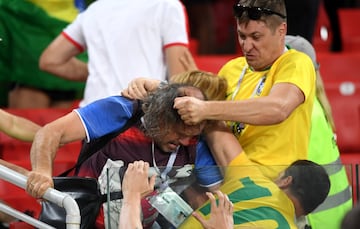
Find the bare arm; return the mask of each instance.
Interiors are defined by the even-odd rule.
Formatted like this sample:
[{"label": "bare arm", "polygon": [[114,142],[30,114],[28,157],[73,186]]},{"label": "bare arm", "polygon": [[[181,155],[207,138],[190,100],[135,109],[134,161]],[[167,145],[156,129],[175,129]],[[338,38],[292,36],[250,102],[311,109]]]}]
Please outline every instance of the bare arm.
[{"label": "bare arm", "polygon": [[25,176],[27,176],[29,172],[28,170],[24,168],[14,164],[8,162],[1,159],[0,160],[0,165],[2,165],[19,173]]},{"label": "bare arm", "polygon": [[186,46],[178,45],[174,45],[176,46],[171,46],[165,49],[165,54],[166,62],[168,69],[169,76],[169,80],[171,80],[171,76],[187,71],[187,70],[181,61],[181,59],[188,51],[188,55],[192,55],[189,52],[187,47]]},{"label": "bare arm", "polygon": [[188,71],[198,70],[197,64],[196,63],[190,51],[188,49],[183,53],[184,55],[180,57],[180,61],[185,69]]},{"label": "bare arm", "polygon": [[87,64],[76,58],[76,57],[81,51],[74,45],[62,35],[60,34],[44,51],[41,56],[39,62],[39,66],[41,70],[48,72],[68,80],[79,81],[86,81],[88,75],[88,71]]},{"label": "bare arm", "polygon": [[46,125],[36,133],[30,152],[30,156],[32,167],[32,171],[28,174],[27,189],[28,193],[36,198],[42,197],[48,187],[53,187],[52,175],[53,167],[53,163],[58,149],[60,145],[85,138],[86,134],[85,129],[78,115],[74,111]]},{"label": "bare arm", "polygon": [[0,131],[1,131],[10,136],[17,139],[25,141],[32,141],[36,132],[40,129],[40,126],[33,122],[27,119],[9,113],[5,111],[0,109]]},{"label": "bare arm", "polygon": [[229,165],[232,160],[238,155],[243,152],[243,150],[240,144],[233,134],[229,129],[224,122],[220,121],[215,121],[217,122],[212,122],[208,124],[205,131],[205,135],[207,144],[211,151],[216,161],[218,166],[223,167],[223,168]]},{"label": "bare arm", "polygon": [[177,108],[179,113],[184,121],[189,124],[194,124],[204,120],[224,120],[244,122],[245,123],[255,125],[268,125],[280,123],[286,119],[293,111],[295,109],[304,102],[305,97],[301,90],[295,85],[288,83],[280,83],[275,85],[274,85],[269,95],[264,97],[233,101],[202,101],[189,97],[176,98],[174,107]]}]

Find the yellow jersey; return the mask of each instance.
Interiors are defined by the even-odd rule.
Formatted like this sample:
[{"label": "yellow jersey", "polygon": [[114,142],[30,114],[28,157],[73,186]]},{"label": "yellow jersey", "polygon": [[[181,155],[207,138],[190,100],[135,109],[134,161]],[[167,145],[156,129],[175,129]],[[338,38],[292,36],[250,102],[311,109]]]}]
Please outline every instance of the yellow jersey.
[{"label": "yellow jersey", "polygon": [[[254,71],[248,67],[245,57],[241,57],[231,60],[220,70],[219,75],[227,79],[228,85],[227,100],[243,100],[252,98],[254,99],[268,95],[275,84],[282,83],[290,83],[295,85],[304,93],[305,101],[294,110],[288,118],[279,124],[269,125],[252,125],[234,122],[228,122],[250,160],[260,165],[266,165],[263,172],[270,178],[275,179],[279,172],[296,160],[301,159],[307,159],[313,102],[315,94],[315,80],[316,76],[312,61],[306,54],[290,49],[283,54],[275,61],[271,67],[262,71]],[[241,75],[244,70],[243,78]]]}]

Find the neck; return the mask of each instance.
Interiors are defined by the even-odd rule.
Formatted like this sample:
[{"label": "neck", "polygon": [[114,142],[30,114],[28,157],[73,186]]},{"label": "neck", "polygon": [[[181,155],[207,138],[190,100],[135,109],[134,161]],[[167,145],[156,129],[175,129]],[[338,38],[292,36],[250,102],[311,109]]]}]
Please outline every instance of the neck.
[{"label": "neck", "polygon": [[286,192],[286,193],[290,200],[292,201],[293,205],[294,205],[296,218],[300,217],[301,216],[305,215],[304,211],[301,205],[299,199],[294,196],[287,191]]}]

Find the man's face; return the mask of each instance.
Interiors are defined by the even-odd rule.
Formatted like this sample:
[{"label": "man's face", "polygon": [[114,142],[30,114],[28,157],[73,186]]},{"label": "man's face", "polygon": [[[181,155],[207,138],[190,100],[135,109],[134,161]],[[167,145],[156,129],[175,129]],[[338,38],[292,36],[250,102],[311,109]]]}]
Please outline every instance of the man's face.
[{"label": "man's face", "polygon": [[180,123],[175,125],[167,131],[163,135],[156,138],[154,140],[158,147],[164,151],[165,152],[173,152],[179,146],[186,146],[188,145],[200,135],[205,125],[206,124],[202,123],[197,125],[188,125],[180,124]]},{"label": "man's face", "polygon": [[[159,148],[160,148],[165,152],[171,152],[175,150],[179,145],[185,146],[189,145],[194,138],[197,138],[201,133],[205,126],[205,122],[201,122],[200,124],[194,125],[187,125],[183,122],[179,122],[166,130],[164,128],[164,133],[160,136],[154,139]],[[190,96],[194,97],[198,99],[204,100],[204,96],[199,89],[190,87],[185,87],[180,89],[181,95],[184,96]]]},{"label": "man's face", "polygon": [[249,65],[256,71],[260,71],[272,65],[275,60],[281,55],[284,49],[284,37],[286,33],[286,27],[285,23],[281,25],[273,32],[263,21],[257,20],[250,20],[249,23],[243,23],[241,24],[237,23],[237,28],[239,43],[242,49],[244,55]]}]

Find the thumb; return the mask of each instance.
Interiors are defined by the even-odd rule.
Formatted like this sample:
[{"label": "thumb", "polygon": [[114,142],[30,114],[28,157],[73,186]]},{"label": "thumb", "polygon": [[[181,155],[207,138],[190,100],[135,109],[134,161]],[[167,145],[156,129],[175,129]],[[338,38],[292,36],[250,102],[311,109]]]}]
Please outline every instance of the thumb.
[{"label": "thumb", "polygon": [[153,191],[154,188],[156,179],[156,175],[152,175],[149,182],[150,186]]},{"label": "thumb", "polygon": [[206,220],[198,213],[195,211],[192,213],[192,216],[194,216],[194,218],[198,220],[205,229],[207,225],[207,224]]}]

